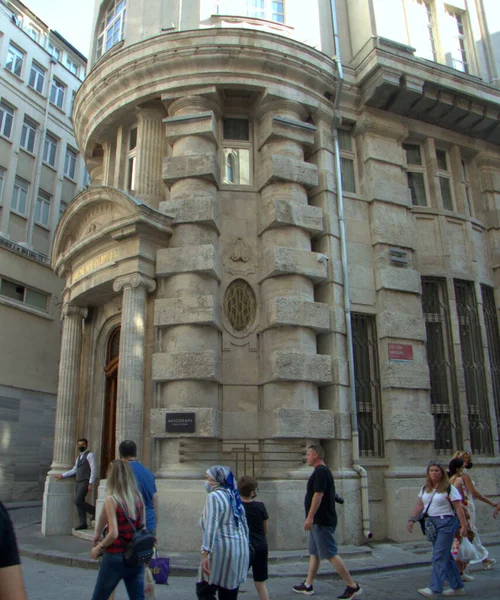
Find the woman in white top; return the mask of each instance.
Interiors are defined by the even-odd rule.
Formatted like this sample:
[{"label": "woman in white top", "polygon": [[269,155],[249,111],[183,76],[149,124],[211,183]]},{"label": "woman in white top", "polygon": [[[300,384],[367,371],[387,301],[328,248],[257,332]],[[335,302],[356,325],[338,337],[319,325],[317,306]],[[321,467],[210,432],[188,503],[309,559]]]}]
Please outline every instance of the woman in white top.
[{"label": "woman in white top", "polygon": [[[433,543],[432,570],[430,586],[417,590],[420,594],[428,598],[433,598],[442,593],[443,596],[458,596],[465,595],[463,582],[451,551],[453,539],[459,527],[461,536],[465,536],[467,532],[467,525],[462,506],[460,493],[450,484],[446,472],[439,463],[431,462],[427,468],[427,479],[419,494],[418,499],[408,523],[408,530],[411,534],[418,515],[426,510],[436,529],[436,537]],[[451,587],[443,591],[443,586],[446,579]]]}]

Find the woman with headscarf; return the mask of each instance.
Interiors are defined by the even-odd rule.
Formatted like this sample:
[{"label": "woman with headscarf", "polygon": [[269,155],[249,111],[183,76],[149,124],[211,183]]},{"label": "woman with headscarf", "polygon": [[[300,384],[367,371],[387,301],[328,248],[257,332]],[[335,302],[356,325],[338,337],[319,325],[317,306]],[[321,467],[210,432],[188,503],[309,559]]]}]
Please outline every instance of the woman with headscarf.
[{"label": "woman with headscarf", "polygon": [[200,521],[200,527],[202,531],[201,560],[196,587],[198,600],[215,600],[217,594],[218,600],[236,600],[240,584],[246,580],[249,563],[249,533],[244,509],[233,474],[228,467],[214,466],[206,471],[206,481],[205,485],[208,495]]},{"label": "woman with headscarf", "polygon": [[474,501],[476,499],[495,508],[496,504],[481,494],[475,485],[468,472],[472,467],[471,453],[462,450],[454,453],[453,458],[461,458],[465,463],[465,468],[461,475],[463,481],[468,493],[468,509],[471,529],[474,533],[474,538],[472,542],[479,558],[470,562],[471,565],[482,561],[484,569],[491,569],[497,561],[493,558],[489,558],[489,552],[481,543],[476,526],[476,510]]}]

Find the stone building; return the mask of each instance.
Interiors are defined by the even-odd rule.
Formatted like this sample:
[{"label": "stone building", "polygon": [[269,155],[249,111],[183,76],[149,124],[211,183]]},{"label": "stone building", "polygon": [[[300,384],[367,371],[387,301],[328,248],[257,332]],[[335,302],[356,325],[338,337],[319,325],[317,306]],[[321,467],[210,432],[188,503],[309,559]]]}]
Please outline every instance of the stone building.
[{"label": "stone building", "polygon": [[21,2],[0,0],[0,441],[0,500],[6,503],[41,499],[45,477],[52,459],[59,351],[62,281],[53,273],[49,256],[55,230],[61,214],[75,195],[84,188],[85,164],[77,148],[71,121],[72,99],[85,76],[86,59],[66,40],[42,21]]},{"label": "stone building", "polygon": [[[160,542],[172,551],[199,548],[198,516],[204,501],[203,473],[210,464],[229,463],[238,474],[254,472],[270,514],[270,544],[275,550],[304,547],[302,499],[308,473],[303,453],[309,440],[321,440],[347,508],[340,511],[339,540],[359,542],[373,533],[376,538],[406,539],[406,522],[428,461],[438,455],[446,462],[456,447],[472,447],[477,481],[491,498],[499,494],[500,340],[498,325],[498,203],[500,195],[498,36],[495,2],[396,0],[362,2],[207,0],[184,2],[101,0],[95,2],[95,25],[90,72],[75,100],[76,136],[91,176],[91,186],[72,201],[56,230],[52,258],[56,273],[65,279],[62,343],[53,475],[73,464],[75,439],[85,434],[100,460],[101,478],[121,439],[136,439],[143,461],[155,471],[160,497]],[[46,534],[71,532],[71,483],[46,479],[42,530]]]}]

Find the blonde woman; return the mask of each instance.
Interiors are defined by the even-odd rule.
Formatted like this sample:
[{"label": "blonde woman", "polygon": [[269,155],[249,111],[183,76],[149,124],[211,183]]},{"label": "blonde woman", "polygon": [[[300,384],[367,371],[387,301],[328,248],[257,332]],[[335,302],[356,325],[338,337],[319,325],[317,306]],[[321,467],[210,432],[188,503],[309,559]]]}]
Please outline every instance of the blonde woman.
[{"label": "blonde woman", "polygon": [[463,481],[468,493],[468,509],[470,521],[470,526],[474,534],[474,539],[472,542],[479,558],[470,562],[471,565],[482,561],[484,569],[491,569],[497,561],[493,558],[489,558],[489,552],[481,543],[476,526],[476,514],[475,501],[476,499],[494,508],[497,505],[481,494],[475,485],[468,471],[472,468],[473,464],[471,458],[471,454],[466,451],[462,450],[454,453],[453,458],[461,458],[465,463],[465,468],[461,475]]},{"label": "blonde woman", "polygon": [[[427,479],[419,494],[418,499],[408,523],[408,530],[411,534],[419,513],[426,511],[436,529],[436,536],[433,542],[432,571],[430,586],[417,591],[426,598],[433,598],[442,593],[443,596],[461,596],[465,594],[464,587],[458,568],[451,552],[452,542],[460,526],[460,536],[465,536],[467,532],[467,526],[461,502],[461,496],[454,486],[450,485],[448,477],[440,463],[432,462],[427,466]],[[445,579],[449,582],[450,588],[443,590]]]},{"label": "blonde woman", "polygon": [[[448,468],[448,473],[450,484],[456,488],[462,497],[462,504],[467,524],[468,529],[470,528],[468,508],[468,497],[467,490],[463,481],[462,476],[465,466],[463,459],[455,458],[450,461]],[[467,582],[473,581],[474,578],[465,572],[468,562],[461,561],[458,557],[462,539],[457,533],[453,541],[452,549],[452,553],[457,563],[458,568],[462,578],[462,581]]]},{"label": "blonde woman", "polygon": [[123,578],[130,600],[144,600],[144,565],[137,566],[131,566],[126,563],[124,557],[124,551],[131,540],[135,529],[139,529],[144,522],[144,506],[137,488],[135,476],[129,464],[120,460],[114,460],[110,465],[107,476],[107,496],[103,509],[106,516],[99,520],[99,525],[107,524],[107,533],[102,541],[94,540],[95,544],[91,552],[91,557],[96,560],[101,556],[103,557],[93,595],[91,600],[107,600],[118,584]]}]

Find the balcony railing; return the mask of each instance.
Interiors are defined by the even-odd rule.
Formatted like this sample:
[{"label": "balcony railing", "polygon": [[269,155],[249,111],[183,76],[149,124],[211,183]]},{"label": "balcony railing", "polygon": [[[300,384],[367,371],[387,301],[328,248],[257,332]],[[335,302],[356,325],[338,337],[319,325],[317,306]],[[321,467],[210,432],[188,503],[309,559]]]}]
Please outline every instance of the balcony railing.
[{"label": "balcony railing", "polygon": [[50,257],[42,253],[29,249],[22,245],[12,241],[0,236],[0,245],[6,248],[27,258],[35,261],[46,266],[50,266],[51,264]]}]

